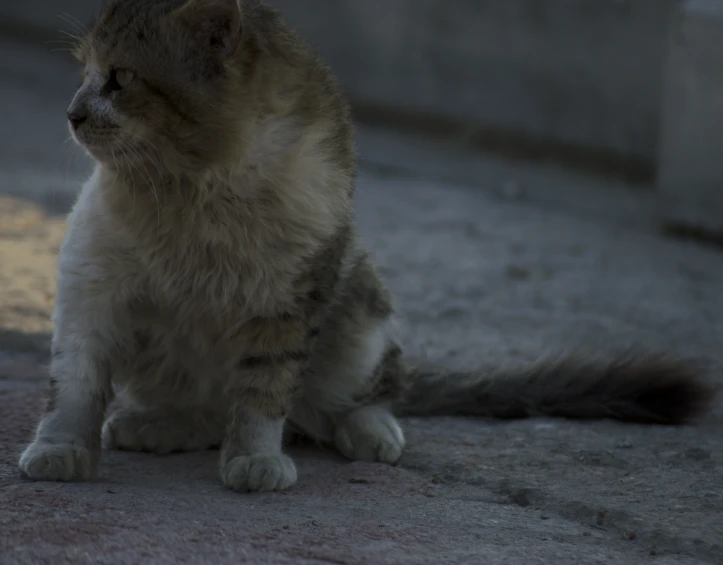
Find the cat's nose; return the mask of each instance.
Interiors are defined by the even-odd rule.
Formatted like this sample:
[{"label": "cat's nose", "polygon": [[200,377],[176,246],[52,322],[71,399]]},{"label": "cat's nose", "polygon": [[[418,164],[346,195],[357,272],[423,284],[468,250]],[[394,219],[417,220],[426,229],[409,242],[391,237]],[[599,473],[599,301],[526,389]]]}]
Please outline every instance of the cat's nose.
[{"label": "cat's nose", "polygon": [[83,112],[79,110],[73,110],[67,112],[67,117],[73,129],[77,129],[82,123],[86,121],[88,117],[87,113]]}]

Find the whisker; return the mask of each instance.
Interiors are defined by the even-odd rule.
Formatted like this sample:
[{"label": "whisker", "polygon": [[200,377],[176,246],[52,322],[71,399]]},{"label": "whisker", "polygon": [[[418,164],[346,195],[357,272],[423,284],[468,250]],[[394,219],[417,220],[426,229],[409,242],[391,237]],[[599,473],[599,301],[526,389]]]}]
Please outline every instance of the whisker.
[{"label": "whisker", "polygon": [[[161,153],[153,143],[142,135],[136,135],[136,137],[142,144],[136,147],[136,151],[142,150],[144,155],[155,166],[158,173],[158,178],[163,180],[163,173]],[[163,191],[164,199],[164,205],[168,205],[164,198],[167,198],[167,191]],[[149,149],[151,149],[155,152],[156,160],[152,154],[149,154]],[[145,147],[148,146],[148,149]]]},{"label": "whisker", "polygon": [[[160,202],[158,196],[158,192],[152,177],[145,164],[138,154],[135,148],[126,142],[122,142],[126,149],[134,155],[145,172],[146,179],[149,183],[155,199],[157,208],[157,218],[158,224],[157,228],[159,233],[161,226],[161,217]],[[137,166],[136,169],[141,172]]]},{"label": "whisker", "polygon": [[[138,140],[145,144],[140,146],[136,146],[136,150],[143,150],[144,155],[149,158],[151,162],[156,168],[160,177],[164,176],[160,161],[160,153],[153,143],[147,139],[141,136],[136,136]],[[150,153],[149,155],[148,149],[144,145],[148,145],[148,148],[153,150],[158,158],[156,161]]]},{"label": "whisker", "polygon": [[135,208],[137,196],[139,191],[136,181],[136,172],[143,177],[144,175],[137,165],[138,159],[137,155],[132,150],[132,148],[128,142],[123,140],[119,140],[121,145],[121,150],[124,156],[125,161],[124,162],[128,171],[128,175],[131,180],[133,187],[133,202]]},{"label": "whisker", "polygon": [[64,30],[58,29],[58,32],[67,36],[79,43],[83,41],[82,37],[73,34],[69,32]]},{"label": "whisker", "polygon": [[87,34],[89,31],[87,27],[77,18],[66,12],[61,12],[63,13],[57,14],[57,17],[68,23],[73,26],[75,30],[83,34]]},{"label": "whisker", "polygon": [[[124,141],[120,140],[120,145],[119,149],[123,157],[120,163],[127,166],[128,170],[128,176],[132,184],[132,189],[131,191],[133,199],[133,204],[135,208],[136,203],[137,189],[133,172],[131,165],[131,160],[130,156],[126,153],[123,147],[123,142]],[[114,158],[115,161],[115,155]]]}]

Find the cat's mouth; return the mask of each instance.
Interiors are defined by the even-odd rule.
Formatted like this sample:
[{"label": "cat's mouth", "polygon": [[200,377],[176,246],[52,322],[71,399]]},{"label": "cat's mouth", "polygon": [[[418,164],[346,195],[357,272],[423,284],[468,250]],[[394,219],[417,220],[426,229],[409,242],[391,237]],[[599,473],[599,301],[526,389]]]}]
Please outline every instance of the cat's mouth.
[{"label": "cat's mouth", "polygon": [[117,169],[126,169],[146,166],[151,163],[157,167],[160,160],[160,155],[156,146],[144,138],[129,134],[127,130],[116,125],[105,125],[101,128],[80,128],[75,130],[71,129],[72,136],[76,143],[80,146],[95,160],[109,167]]},{"label": "cat's mouth", "polygon": [[124,158],[124,143],[117,136],[117,132],[120,128],[113,126],[104,127],[102,131],[95,131],[89,128],[83,128],[71,132],[75,142],[89,153],[92,158],[105,164],[116,164]]},{"label": "cat's mouth", "polygon": [[113,144],[107,141],[102,141],[82,139],[80,136],[76,136],[75,139],[78,145],[84,149],[93,159],[103,163],[113,163],[118,157],[118,151]]}]

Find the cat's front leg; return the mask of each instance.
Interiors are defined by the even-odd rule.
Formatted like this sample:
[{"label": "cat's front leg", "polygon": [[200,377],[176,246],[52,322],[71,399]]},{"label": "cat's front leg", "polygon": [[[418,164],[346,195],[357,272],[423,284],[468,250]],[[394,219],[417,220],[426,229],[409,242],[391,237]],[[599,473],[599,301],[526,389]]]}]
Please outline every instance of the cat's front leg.
[{"label": "cat's front leg", "polygon": [[293,460],[282,452],[282,435],[285,417],[274,417],[252,408],[244,403],[237,403],[233,408],[221,457],[220,473],[222,481],[227,487],[240,492],[263,492],[283,490],[293,485],[297,479],[297,472]]},{"label": "cat's front leg", "polygon": [[51,390],[46,413],[38,425],[34,439],[22,454],[19,463],[20,470],[30,478],[37,480],[61,481],[86,480],[93,476],[100,458],[101,429],[107,405],[112,398],[110,351],[101,337],[89,334],[81,329],[60,327],[54,336],[52,361],[50,366]]},{"label": "cat's front leg", "polygon": [[119,279],[111,277],[96,257],[78,252],[78,243],[94,240],[71,227],[59,259],[60,265],[54,322],[51,363],[49,368],[51,389],[47,410],[38,426],[33,440],[23,453],[19,462],[20,470],[30,478],[38,480],[86,480],[92,477],[100,459],[102,426],[107,406],[114,396],[111,381],[114,368],[129,351],[131,335],[129,305],[132,301],[130,286],[126,278],[124,288],[117,283]]},{"label": "cat's front leg", "polygon": [[310,343],[308,321],[304,316],[284,315],[266,318],[258,318],[247,324],[242,333],[246,352],[235,366],[227,391],[231,407],[220,460],[220,476],[226,486],[236,491],[276,491],[286,489],[297,481],[297,473],[294,462],[282,452],[282,438],[285,421],[300,374],[307,361]]}]

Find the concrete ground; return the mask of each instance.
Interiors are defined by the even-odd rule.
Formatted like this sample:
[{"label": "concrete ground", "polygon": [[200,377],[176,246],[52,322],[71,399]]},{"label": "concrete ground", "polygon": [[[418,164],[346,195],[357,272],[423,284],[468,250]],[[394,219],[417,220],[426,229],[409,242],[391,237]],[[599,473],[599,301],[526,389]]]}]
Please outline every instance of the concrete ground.
[{"label": "concrete ground", "polygon": [[[223,489],[215,473],[215,452],[162,456],[106,452],[97,481],[85,484],[34,483],[20,477],[15,462],[43,407],[56,251],[64,229],[63,217],[88,164],[66,140],[63,114],[78,75],[56,54],[0,39],[0,106],[4,111],[0,160],[0,564],[80,563],[455,564],[723,564],[723,401],[697,426],[678,428],[541,420],[501,422],[446,418],[404,421],[410,444],[398,467],[347,462],[330,452],[309,448],[293,448],[301,472],[298,486],[282,494],[240,495]],[[552,168],[508,163],[380,130],[361,129],[359,137],[364,163],[358,189],[358,218],[363,233],[397,298],[409,351],[456,366],[499,365],[524,362],[546,352],[581,346],[602,352],[632,345],[676,352],[701,362],[719,386],[723,380],[723,292],[723,261],[719,252],[658,236],[653,195],[607,181],[575,176]]]}]

